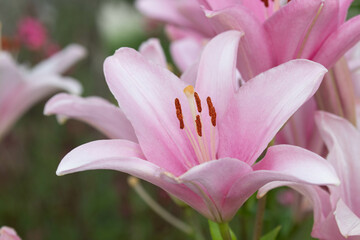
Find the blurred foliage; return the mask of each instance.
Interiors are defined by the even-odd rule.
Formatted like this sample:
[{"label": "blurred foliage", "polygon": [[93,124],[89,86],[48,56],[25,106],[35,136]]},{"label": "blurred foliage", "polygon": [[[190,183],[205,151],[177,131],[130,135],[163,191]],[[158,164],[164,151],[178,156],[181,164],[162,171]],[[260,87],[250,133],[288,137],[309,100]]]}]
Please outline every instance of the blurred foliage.
[{"label": "blurred foliage", "polygon": [[[106,138],[99,133],[82,123],[70,120],[64,125],[59,125],[53,117],[44,117],[42,113],[45,100],[29,111],[0,143],[0,224],[15,227],[22,239],[37,240],[49,239],[54,240],[64,240],[127,239],[131,240],[152,239],[187,239],[188,237],[172,227],[149,209],[127,184],[125,174],[111,171],[93,171],[57,177],[55,172],[60,159],[73,148],[89,141]],[[137,48],[142,41],[151,36],[160,36],[168,55],[168,43],[164,33],[156,27],[142,36],[137,35],[135,39],[120,40],[117,46],[116,41],[106,42],[99,35],[97,17],[102,4],[113,1],[101,0],[12,0],[10,1],[0,1],[0,20],[3,24],[3,35],[13,35],[18,21],[24,16],[35,16],[45,23],[52,38],[62,46],[75,42],[82,44],[89,50],[89,56],[81,62],[71,71],[71,75],[80,80],[84,87],[84,95],[98,95],[115,102],[106,85],[102,71],[102,64],[106,56],[111,54],[118,47],[125,46]],[[298,217],[296,209],[280,205],[277,194],[285,189],[269,192],[267,199],[267,206],[264,219],[264,234],[273,230],[278,226],[282,226],[277,239],[284,239],[300,240],[309,239],[312,225],[311,215]],[[170,212],[195,226],[205,239],[210,239],[206,219],[190,209],[182,209],[175,204],[165,192],[149,184],[144,184],[149,193]],[[257,201],[254,195],[241,209],[230,225],[239,239],[251,239],[256,212]],[[360,0],[355,0],[350,12],[351,17],[360,13]],[[27,54],[19,53],[18,61],[27,62]]]}]

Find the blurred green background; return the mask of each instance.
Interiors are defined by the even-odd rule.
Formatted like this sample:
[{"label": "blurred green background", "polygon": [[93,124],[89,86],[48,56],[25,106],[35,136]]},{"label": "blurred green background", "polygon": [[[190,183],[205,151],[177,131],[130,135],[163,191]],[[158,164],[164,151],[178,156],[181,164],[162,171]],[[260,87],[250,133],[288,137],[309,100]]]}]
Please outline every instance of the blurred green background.
[{"label": "blurred green background", "polygon": [[[0,143],[0,225],[7,225],[15,228],[23,239],[38,240],[48,239],[55,240],[64,240],[127,239],[131,240],[152,239],[188,239],[186,235],[171,226],[152,211],[127,184],[126,174],[110,171],[92,171],[57,177],[55,173],[58,163],[65,154],[77,146],[90,141],[106,137],[81,122],[70,120],[64,125],[59,125],[54,117],[43,117],[44,100],[29,111]],[[118,6],[125,7],[124,3],[132,4],[132,1],[85,0],[0,0],[0,20],[3,25],[3,36],[12,36],[15,32],[18,20],[26,16],[32,16],[41,20],[45,25],[51,38],[63,47],[70,43],[75,42],[84,45],[89,51],[88,57],[75,66],[69,73],[81,81],[84,87],[84,96],[97,95],[115,102],[106,85],[102,71],[102,64],[106,56],[112,54],[115,49],[124,46],[136,48],[149,37],[158,36],[168,54],[168,42],[160,27],[135,17],[136,13],[132,13],[123,19]],[[281,205],[278,200],[278,194],[286,189],[282,189],[269,193],[264,221],[264,234],[281,224],[282,228],[278,239],[310,239],[312,220],[308,217],[300,224],[292,220],[299,217],[292,208]],[[205,239],[209,239],[207,221],[201,216],[189,209],[183,209],[174,204],[165,192],[147,183],[142,184],[159,203],[176,216],[198,226]],[[257,203],[256,197],[252,197],[230,224],[240,239],[251,239]],[[355,0],[349,14],[353,16],[360,13],[360,0]],[[20,52],[17,59],[21,62],[28,61],[29,53]]]}]

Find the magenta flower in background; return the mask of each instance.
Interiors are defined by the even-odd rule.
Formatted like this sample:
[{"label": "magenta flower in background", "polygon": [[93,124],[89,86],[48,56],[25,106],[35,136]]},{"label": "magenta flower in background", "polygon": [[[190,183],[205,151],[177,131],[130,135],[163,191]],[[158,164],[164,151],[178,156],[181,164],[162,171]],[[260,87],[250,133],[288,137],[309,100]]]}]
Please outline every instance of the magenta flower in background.
[{"label": "magenta flower in background", "polygon": [[[339,183],[335,172],[325,160],[313,153],[298,147],[283,145],[270,147],[262,160],[255,164],[256,160],[266,148],[277,132],[288,119],[317,89],[326,70],[321,65],[305,60],[292,61],[259,75],[239,88],[236,75],[236,54],[241,34],[235,31],[229,31],[217,36],[206,45],[199,63],[195,88],[186,84],[161,65],[128,48],[121,48],[112,56],[106,59],[104,66],[106,80],[120,107],[131,124],[136,135],[137,142],[122,139],[100,140],[85,144],[73,150],[65,156],[58,167],[57,174],[62,175],[80,171],[96,169],[111,169],[125,172],[150,182],[158,186],[187,203],[206,217],[217,222],[230,221],[238,209],[258,188],[271,181],[284,181],[322,185]],[[100,106],[96,115],[103,114]],[[123,129],[121,121],[117,128]]]},{"label": "magenta flower in background", "polygon": [[21,240],[21,239],[17,234],[15,230],[9,227],[4,226],[0,228],[0,240]]},{"label": "magenta flower in background", "polygon": [[76,94],[80,94],[82,90],[81,85],[75,80],[69,77],[60,76],[76,62],[84,57],[86,53],[85,49],[81,46],[73,44],[49,58],[41,62],[31,69],[16,63],[10,54],[4,51],[0,52],[0,140],[9,129],[22,114],[38,101],[59,90],[64,90]]},{"label": "magenta flower in background", "polygon": [[46,29],[42,23],[38,20],[32,17],[26,17],[19,22],[18,29],[18,36],[20,41],[27,47],[31,50],[38,50],[43,47],[46,43],[48,39]]}]

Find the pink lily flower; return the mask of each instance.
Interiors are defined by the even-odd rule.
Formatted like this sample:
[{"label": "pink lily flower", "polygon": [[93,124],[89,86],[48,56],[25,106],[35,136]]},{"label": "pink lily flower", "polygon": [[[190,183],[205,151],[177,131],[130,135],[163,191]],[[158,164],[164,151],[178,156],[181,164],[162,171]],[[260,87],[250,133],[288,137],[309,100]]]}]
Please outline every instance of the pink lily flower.
[{"label": "pink lily flower", "polygon": [[16,63],[9,53],[4,51],[0,52],[0,140],[21,115],[37,102],[58,90],[64,90],[76,94],[80,94],[82,90],[81,85],[75,80],[69,77],[64,77],[60,75],[72,66],[75,62],[84,57],[86,52],[84,48],[78,45],[73,44],[49,58],[41,62],[33,68],[29,69]]},{"label": "pink lily flower", "polygon": [[0,240],[21,240],[21,239],[17,234],[15,230],[9,227],[4,226],[0,228]]},{"label": "pink lily flower", "polygon": [[242,31],[244,34],[239,51],[238,67],[244,80],[248,80],[262,72],[292,59],[303,58],[313,60],[330,69],[338,59],[360,39],[360,15],[345,22],[347,12],[352,0],[294,0],[290,1],[270,0],[198,0],[208,18],[207,22],[199,11],[199,6],[195,7],[194,3],[190,4],[188,0],[173,1],[159,0],[137,0],[137,6],[145,15],[165,22],[182,32],[187,31],[189,36],[197,34],[195,38],[208,39],[221,32],[231,29]]},{"label": "pink lily flower", "polygon": [[313,202],[314,216],[315,220],[313,229],[312,236],[320,239],[333,240],[348,239],[352,240],[359,239],[360,235],[360,202],[358,197],[360,192],[359,185],[360,179],[357,171],[360,168],[358,158],[359,154],[360,136],[360,131],[354,127],[351,123],[344,119],[332,114],[324,112],[318,112],[316,116],[316,122],[322,137],[329,151],[327,159],[333,166],[342,182],[339,186],[329,186],[328,191],[318,187],[294,184],[274,183],[267,184],[259,190],[259,196],[263,195],[272,188],[287,185],[299,191],[309,198]]},{"label": "pink lily flower", "polygon": [[[112,56],[105,59],[104,68],[105,78],[120,107],[134,129],[138,142],[121,139],[101,140],[88,143],[73,150],[63,158],[57,170],[58,175],[94,169],[112,169],[130,174],[154,184],[180,199],[213,221],[223,222],[230,221],[239,208],[258,188],[271,181],[285,181],[316,185],[337,184],[338,179],[330,164],[316,154],[295,146],[280,145],[269,148],[264,158],[260,162],[255,163],[277,132],[287,120],[317,89],[326,71],[321,65],[305,60],[295,60],[261,74],[239,88],[236,79],[236,54],[241,34],[236,31],[229,31],[217,36],[206,45],[199,64],[195,88],[186,84],[165,68],[151,61],[133,49],[121,48]],[[294,82],[294,78],[303,80]],[[100,110],[97,115],[104,114]]]}]

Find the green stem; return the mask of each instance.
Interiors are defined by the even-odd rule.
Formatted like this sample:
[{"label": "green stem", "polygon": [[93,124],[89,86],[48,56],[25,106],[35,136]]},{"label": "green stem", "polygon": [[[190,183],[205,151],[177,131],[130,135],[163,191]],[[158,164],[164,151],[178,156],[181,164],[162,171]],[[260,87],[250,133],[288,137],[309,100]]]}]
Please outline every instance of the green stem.
[{"label": "green stem", "polygon": [[222,238],[224,239],[222,240],[232,240],[232,239],[229,226],[227,222],[225,223],[220,223],[218,224]]},{"label": "green stem", "polygon": [[178,229],[189,235],[193,234],[193,230],[192,229],[189,225],[177,218],[172,215],[151,198],[151,197],[140,184],[140,180],[134,177],[130,176],[128,178],[128,182],[129,184],[135,191],[144,201],[147,205],[161,217],[169,223]]},{"label": "green stem", "polygon": [[255,224],[254,229],[253,240],[258,240],[260,239],[262,234],[263,218],[265,210],[266,202],[266,194],[265,196],[259,199],[257,209]]},{"label": "green stem", "polygon": [[192,227],[193,230],[194,228],[193,235],[193,239],[196,240],[205,240],[205,238],[202,231],[201,230],[201,226],[198,218],[195,213],[194,215],[194,211],[191,207],[187,206],[186,208],[185,206],[185,212],[187,220]]}]

